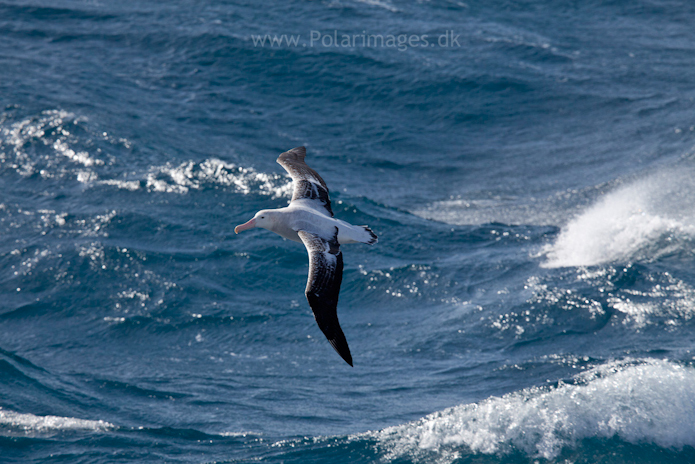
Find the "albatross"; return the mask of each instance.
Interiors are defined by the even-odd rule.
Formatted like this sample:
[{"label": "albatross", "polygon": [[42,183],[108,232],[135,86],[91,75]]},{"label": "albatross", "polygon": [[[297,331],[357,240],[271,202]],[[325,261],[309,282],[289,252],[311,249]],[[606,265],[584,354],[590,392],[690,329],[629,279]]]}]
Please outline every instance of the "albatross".
[{"label": "albatross", "polygon": [[264,228],[292,241],[303,243],[307,250],[309,258],[309,271],[305,294],[319,327],[337,353],[352,367],[353,362],[346,338],[339,324],[337,313],[337,306],[343,271],[343,260],[340,245],[352,243],[364,243],[372,245],[378,241],[377,235],[367,226],[356,226],[335,218],[331,206],[328,187],[319,174],[305,163],[306,149],[302,146],[283,153],[276,160],[288,173],[293,181],[293,193],[289,206],[282,208],[261,210],[249,221],[234,228],[235,234],[253,228]]}]

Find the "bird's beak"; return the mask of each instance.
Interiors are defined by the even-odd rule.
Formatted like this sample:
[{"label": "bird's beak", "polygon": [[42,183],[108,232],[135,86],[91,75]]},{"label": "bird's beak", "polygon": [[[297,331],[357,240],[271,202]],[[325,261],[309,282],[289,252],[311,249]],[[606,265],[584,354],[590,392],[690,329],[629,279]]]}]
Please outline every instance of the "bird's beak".
[{"label": "bird's beak", "polygon": [[236,234],[237,234],[242,231],[254,228],[256,227],[255,220],[255,218],[253,218],[246,223],[236,226],[234,230]]}]

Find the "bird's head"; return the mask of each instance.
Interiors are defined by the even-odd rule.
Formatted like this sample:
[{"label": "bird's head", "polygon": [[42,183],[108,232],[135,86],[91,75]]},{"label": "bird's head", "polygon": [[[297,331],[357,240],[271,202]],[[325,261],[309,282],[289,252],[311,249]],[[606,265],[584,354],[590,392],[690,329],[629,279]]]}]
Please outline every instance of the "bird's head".
[{"label": "bird's head", "polygon": [[274,212],[269,210],[261,210],[250,220],[243,224],[236,226],[234,230],[236,234],[242,231],[254,228],[264,228],[270,230],[272,230],[274,222],[275,216]]}]

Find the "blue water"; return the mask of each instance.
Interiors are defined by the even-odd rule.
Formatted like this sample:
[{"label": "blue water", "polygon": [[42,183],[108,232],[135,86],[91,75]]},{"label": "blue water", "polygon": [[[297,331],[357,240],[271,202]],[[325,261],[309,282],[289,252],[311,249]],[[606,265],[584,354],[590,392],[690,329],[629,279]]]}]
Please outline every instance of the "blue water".
[{"label": "blue water", "polygon": [[[695,229],[695,6],[685,1],[602,2],[333,0],[308,2],[124,2],[0,0],[0,461],[4,463],[191,463],[254,462],[279,463],[695,463]],[[291,192],[290,179],[275,161],[280,152],[305,144],[308,162],[328,183],[336,218],[370,226],[380,237],[377,246],[344,245],[345,268],[338,312],[356,367],[344,363],[319,331],[304,296],[308,263],[305,248],[259,228],[236,236],[232,230],[260,209],[286,206]],[[297,41],[259,44],[266,34]]]}]

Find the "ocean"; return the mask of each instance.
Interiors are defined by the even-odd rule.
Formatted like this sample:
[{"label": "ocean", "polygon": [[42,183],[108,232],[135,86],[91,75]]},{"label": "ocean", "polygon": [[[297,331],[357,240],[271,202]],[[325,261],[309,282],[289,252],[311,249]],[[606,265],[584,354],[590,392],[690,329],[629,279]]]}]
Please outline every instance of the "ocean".
[{"label": "ocean", "polygon": [[[421,0],[209,1],[0,0],[0,463],[472,463],[479,464],[695,463],[695,3],[675,0],[599,1]],[[309,262],[304,247],[259,228],[236,235],[233,230],[261,209],[284,207],[291,197],[291,179],[276,162],[279,153],[306,145],[307,163],[327,181],[336,218],[370,226],[380,238],[376,245],[343,245],[344,271],[338,314],[355,362],[351,368],[335,353],[317,326],[304,295]]]}]

